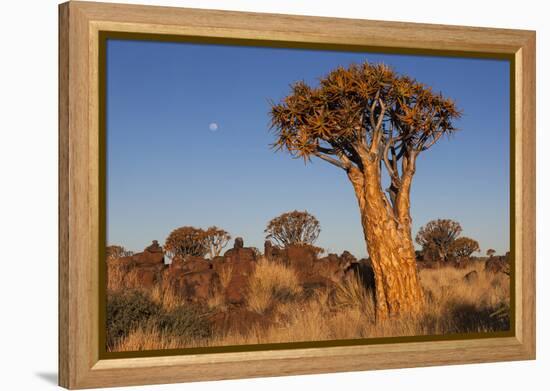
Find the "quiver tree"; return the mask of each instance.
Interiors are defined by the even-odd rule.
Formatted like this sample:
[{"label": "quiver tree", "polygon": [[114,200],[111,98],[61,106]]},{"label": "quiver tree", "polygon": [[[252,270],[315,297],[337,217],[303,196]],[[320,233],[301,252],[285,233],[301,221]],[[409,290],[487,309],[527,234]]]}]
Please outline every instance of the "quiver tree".
[{"label": "quiver tree", "polygon": [[133,255],[133,252],[125,249],[123,246],[117,245],[111,245],[106,247],[106,256],[107,260],[109,260],[116,259]]},{"label": "quiver tree", "polygon": [[462,231],[462,228],[459,223],[449,219],[437,219],[429,222],[418,231],[415,241],[422,246],[422,250],[424,257],[434,260],[447,262],[452,256],[453,244]]},{"label": "quiver tree", "polygon": [[204,233],[204,237],[205,243],[207,247],[207,255],[209,258],[213,258],[220,255],[220,254],[223,249],[228,243],[231,238],[228,232],[215,226],[211,226]]},{"label": "quiver tree", "polygon": [[320,223],[315,217],[306,211],[296,211],[284,213],[268,222],[268,224],[264,232],[266,234],[266,239],[272,239],[279,245],[285,247],[289,245],[312,245],[317,239],[320,233]]},{"label": "quiver tree", "polygon": [[211,258],[218,256],[231,238],[228,232],[215,226],[210,227],[206,230],[199,228],[188,226],[184,226],[176,229],[172,231],[166,240],[164,248],[167,254],[171,257],[179,257],[184,258],[187,256],[207,257]]},{"label": "quiver tree", "polygon": [[479,244],[476,240],[466,237],[459,237],[452,243],[451,247],[451,251],[452,255],[456,258],[469,258],[475,252],[479,252],[480,250]]},{"label": "quiver tree", "polygon": [[189,226],[185,226],[176,229],[171,232],[166,240],[164,247],[165,252],[172,258],[177,257],[183,258],[190,256],[204,257],[208,252],[208,247],[205,240],[205,231],[202,229]]},{"label": "quiver tree", "polygon": [[[361,65],[352,65],[346,69],[339,67],[320,80],[319,87],[310,87],[304,82],[298,82],[291,86],[291,93],[278,104],[273,104],[271,110],[272,125],[276,138],[274,146],[306,161],[316,157],[344,170],[353,186],[359,206],[366,245],[375,272],[377,315],[381,319],[391,314],[418,312],[422,306],[423,296],[416,269],[415,252],[411,235],[410,192],[418,155],[433,146],[443,135],[452,133],[455,129],[451,122],[460,115],[453,101],[433,92],[430,88],[406,76],[399,75],[386,65],[365,63]],[[388,189],[383,189],[381,175],[384,169],[390,178]]]}]

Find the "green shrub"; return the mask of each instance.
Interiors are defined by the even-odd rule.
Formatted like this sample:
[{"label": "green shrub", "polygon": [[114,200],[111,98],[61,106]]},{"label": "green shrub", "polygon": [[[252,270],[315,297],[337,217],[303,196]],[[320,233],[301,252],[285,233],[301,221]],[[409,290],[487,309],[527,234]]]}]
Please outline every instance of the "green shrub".
[{"label": "green shrub", "polygon": [[211,323],[206,319],[205,314],[198,306],[187,305],[178,307],[172,311],[163,314],[157,323],[161,331],[173,336],[191,340],[198,340],[208,338],[212,335]]},{"label": "green shrub", "polygon": [[113,347],[118,340],[128,335],[132,329],[143,325],[153,317],[159,316],[161,312],[161,308],[147,297],[145,294],[139,291],[127,291],[118,293],[110,293],[107,298],[107,314],[106,318],[107,334],[107,345]]}]

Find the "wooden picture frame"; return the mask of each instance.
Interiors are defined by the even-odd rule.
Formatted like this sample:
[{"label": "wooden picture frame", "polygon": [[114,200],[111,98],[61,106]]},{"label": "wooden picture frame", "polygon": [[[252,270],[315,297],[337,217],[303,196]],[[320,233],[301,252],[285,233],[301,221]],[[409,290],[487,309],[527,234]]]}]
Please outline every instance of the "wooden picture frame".
[{"label": "wooden picture frame", "polygon": [[[59,6],[59,384],[70,389],[97,387],[184,382],[191,381],[302,374],[531,359],[535,359],[535,32],[531,31],[295,16],[70,1]],[[103,358],[99,349],[100,328],[99,293],[102,285],[98,260],[102,253],[100,239],[103,199],[100,180],[106,167],[101,157],[99,78],[100,35],[106,31],[120,33],[154,34],[158,37],[192,37],[196,39],[228,39],[275,45],[282,44],[301,47],[350,47],[387,52],[459,55],[484,57],[501,56],[510,59],[513,66],[511,98],[514,109],[511,114],[514,133],[511,158],[513,169],[511,178],[514,245],[511,249],[514,257],[512,292],[514,303],[513,331],[510,335],[494,338],[412,341],[358,345],[225,352],[149,357]]]}]

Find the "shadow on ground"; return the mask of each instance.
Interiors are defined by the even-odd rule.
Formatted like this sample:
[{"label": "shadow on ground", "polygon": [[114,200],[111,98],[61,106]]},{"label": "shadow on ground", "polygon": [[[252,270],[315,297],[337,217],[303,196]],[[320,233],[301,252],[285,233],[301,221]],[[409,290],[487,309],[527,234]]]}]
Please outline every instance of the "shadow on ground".
[{"label": "shadow on ground", "polygon": [[34,374],[38,377],[48,383],[55,385],[57,385],[58,381],[58,376],[57,372],[41,372]]}]

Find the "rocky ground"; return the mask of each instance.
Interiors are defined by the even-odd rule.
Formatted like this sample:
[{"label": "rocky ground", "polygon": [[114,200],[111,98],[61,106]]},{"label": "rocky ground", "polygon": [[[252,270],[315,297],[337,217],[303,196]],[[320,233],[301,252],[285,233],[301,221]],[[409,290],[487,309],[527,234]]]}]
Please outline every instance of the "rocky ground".
[{"label": "rocky ground", "polygon": [[382,326],[374,324],[374,275],[368,259],[357,259],[348,252],[320,256],[320,248],[304,245],[279,248],[266,241],[263,253],[254,248],[245,247],[242,239],[237,237],[232,248],[211,260],[198,257],[174,258],[170,264],[166,264],[164,250],[155,242],[139,254],[107,260],[108,299],[107,304],[108,350],[134,350],[176,348],[180,347],[348,338],[457,332],[502,330],[508,326],[508,320],[491,314],[505,311],[509,293],[507,285],[508,261],[506,257],[492,257],[483,262],[457,263],[451,266],[435,262],[418,262],[420,275],[427,297],[429,309],[422,318],[402,321]]}]

